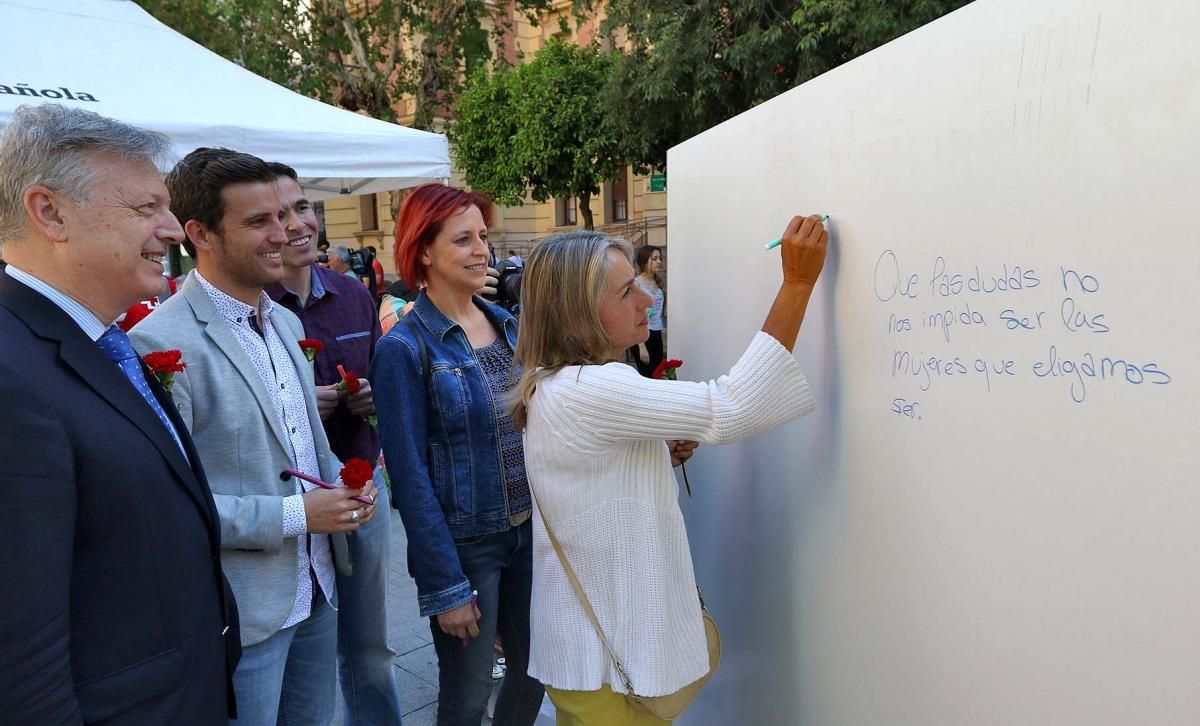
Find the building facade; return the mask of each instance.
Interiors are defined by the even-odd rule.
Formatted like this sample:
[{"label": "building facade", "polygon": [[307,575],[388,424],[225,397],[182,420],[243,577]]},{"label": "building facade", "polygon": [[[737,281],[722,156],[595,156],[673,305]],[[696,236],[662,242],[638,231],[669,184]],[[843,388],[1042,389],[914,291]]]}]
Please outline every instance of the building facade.
[{"label": "building facade", "polygon": [[[603,184],[599,194],[593,196],[591,203],[595,228],[626,238],[636,245],[646,244],[665,245],[667,204],[664,177],[660,175],[636,175],[627,167],[617,181]],[[353,248],[374,246],[389,278],[395,277],[394,256],[392,198],[389,193],[341,197],[323,202],[326,238],[331,245],[341,244]],[[528,198],[523,206],[494,207],[490,236],[498,256],[507,257],[511,250],[525,256],[539,240],[557,232],[581,228],[583,223],[576,198],[562,198],[540,203]],[[585,45],[596,39],[602,15],[581,19],[574,17],[571,0],[558,0],[551,11],[543,13],[536,25],[509,7],[506,18],[494,18],[493,22],[501,22],[503,55],[513,64],[523,57],[530,58],[553,37]],[[416,109],[413,99],[403,98],[396,103],[399,122],[410,123]],[[454,169],[449,183],[464,187],[463,173]]]}]

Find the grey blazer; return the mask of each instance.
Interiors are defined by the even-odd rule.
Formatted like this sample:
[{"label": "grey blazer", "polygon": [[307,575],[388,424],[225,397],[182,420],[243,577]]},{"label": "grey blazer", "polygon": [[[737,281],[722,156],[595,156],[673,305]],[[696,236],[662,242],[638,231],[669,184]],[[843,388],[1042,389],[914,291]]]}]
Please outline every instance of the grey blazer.
[{"label": "grey blazer", "polygon": [[[292,466],[282,425],[277,419],[269,395],[248,356],[194,274],[187,277],[180,291],[132,329],[129,336],[138,352],[179,349],[187,369],[176,375],[171,395],[200,455],[219,512],[223,568],[240,608],[242,645],[260,643],[281,629],[292,609],[297,591],[297,550],[294,538],[283,539],[282,498],[295,494],[295,481],[281,481],[280,472]],[[342,466],[331,452],[316,406],[313,369],[296,342],[305,337],[300,319],[279,304],[274,306],[269,318],[285,344],[302,382],[322,480],[334,482]],[[331,547],[338,573],[350,574],[346,534],[331,535]]]}]

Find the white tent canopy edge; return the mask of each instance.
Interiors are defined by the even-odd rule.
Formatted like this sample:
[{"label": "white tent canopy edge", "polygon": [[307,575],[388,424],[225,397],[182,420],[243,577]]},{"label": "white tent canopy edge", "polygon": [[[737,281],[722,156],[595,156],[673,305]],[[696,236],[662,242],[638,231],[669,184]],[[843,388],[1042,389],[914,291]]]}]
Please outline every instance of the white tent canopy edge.
[{"label": "white tent canopy edge", "polygon": [[167,135],[172,145],[170,164],[199,146],[226,147],[293,166],[311,199],[386,191],[450,177],[449,147],[444,135],[407,128],[336,108],[290,91],[212,53],[154,19],[131,0],[0,0],[0,25],[8,29],[0,51],[0,128],[7,124],[18,105],[50,102],[76,106]]}]

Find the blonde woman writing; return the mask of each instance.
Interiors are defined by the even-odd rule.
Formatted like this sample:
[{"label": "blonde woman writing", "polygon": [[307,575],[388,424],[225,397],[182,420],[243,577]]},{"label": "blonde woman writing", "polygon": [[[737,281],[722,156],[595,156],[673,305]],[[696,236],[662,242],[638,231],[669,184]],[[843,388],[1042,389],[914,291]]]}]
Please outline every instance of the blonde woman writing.
[{"label": "blonde woman writing", "polygon": [[669,695],[700,678],[709,670],[705,635],[672,463],[690,456],[690,444],[671,446],[666,442],[679,440],[718,444],[740,440],[797,418],[814,408],[806,380],[791,352],[823,262],[828,236],[817,216],[792,218],[782,239],[783,282],[762,328],[727,375],[708,383],[648,379],[617,361],[626,349],[646,340],[649,297],[636,283],[631,249],[625,242],[595,232],[572,232],[542,242],[527,261],[523,285],[523,310],[516,359],[526,372],[514,394],[513,423],[525,432],[526,475],[535,495],[530,675],[543,682],[556,705],[559,725],[662,724],[661,720],[632,709],[621,694],[626,690],[545,533],[549,522],[597,617],[601,628],[639,696]]}]

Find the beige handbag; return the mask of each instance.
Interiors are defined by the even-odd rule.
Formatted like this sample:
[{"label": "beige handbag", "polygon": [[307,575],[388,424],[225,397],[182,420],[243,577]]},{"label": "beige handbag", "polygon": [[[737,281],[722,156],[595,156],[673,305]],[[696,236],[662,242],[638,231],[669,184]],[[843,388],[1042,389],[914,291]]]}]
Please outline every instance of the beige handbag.
[{"label": "beige handbag", "polygon": [[625,687],[624,697],[630,705],[638,710],[668,721],[676,719],[685,711],[714,673],[720,661],[721,649],[720,636],[716,623],[707,609],[698,588],[709,658],[709,670],[705,675],[675,692],[660,696],[642,696],[637,694],[629,678],[601,629],[596,615],[545,516],[545,511],[538,500],[538,508],[542,515],[542,520],[551,543],[588,617],[596,631]]}]

